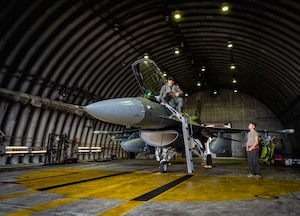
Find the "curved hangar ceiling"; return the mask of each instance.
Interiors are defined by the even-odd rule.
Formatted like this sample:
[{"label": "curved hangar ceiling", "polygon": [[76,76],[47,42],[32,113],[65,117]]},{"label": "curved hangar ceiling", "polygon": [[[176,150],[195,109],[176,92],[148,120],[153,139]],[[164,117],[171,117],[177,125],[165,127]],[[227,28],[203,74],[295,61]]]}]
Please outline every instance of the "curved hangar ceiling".
[{"label": "curved hangar ceiling", "polygon": [[[222,11],[221,7],[225,2],[213,0],[197,1],[176,0],[168,1],[161,0],[147,1],[129,0],[125,1],[99,0],[65,1],[11,0],[0,2],[1,39],[0,46],[1,87],[7,89],[53,99],[63,95],[66,103],[85,105],[95,100],[125,96],[135,96],[139,94],[139,89],[130,67],[133,61],[148,53],[161,69],[174,77],[184,91],[190,94],[203,90],[234,89],[254,97],[264,103],[281,121],[284,126],[298,127],[300,98],[299,93],[299,62],[300,4],[298,0],[286,0],[264,1],[254,0],[228,1],[229,11]],[[181,14],[181,18],[177,20],[173,16],[178,10]],[[177,55],[173,54],[176,47],[181,52]],[[234,43],[232,48],[226,47],[230,42]],[[231,64],[235,64],[235,70],[230,69]]]}]

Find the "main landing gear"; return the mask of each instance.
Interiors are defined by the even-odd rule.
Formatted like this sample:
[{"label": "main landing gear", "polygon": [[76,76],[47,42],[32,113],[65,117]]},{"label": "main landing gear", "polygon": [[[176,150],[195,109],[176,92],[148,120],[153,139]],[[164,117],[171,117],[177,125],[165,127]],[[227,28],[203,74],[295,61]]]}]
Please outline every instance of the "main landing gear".
[{"label": "main landing gear", "polygon": [[161,161],[160,164],[159,169],[161,173],[166,173],[168,168],[168,162],[166,161]]},{"label": "main landing gear", "polygon": [[168,168],[168,162],[176,153],[174,148],[168,147],[163,148],[157,147],[155,149],[155,154],[156,160],[160,162],[159,169],[161,173],[166,173]]}]

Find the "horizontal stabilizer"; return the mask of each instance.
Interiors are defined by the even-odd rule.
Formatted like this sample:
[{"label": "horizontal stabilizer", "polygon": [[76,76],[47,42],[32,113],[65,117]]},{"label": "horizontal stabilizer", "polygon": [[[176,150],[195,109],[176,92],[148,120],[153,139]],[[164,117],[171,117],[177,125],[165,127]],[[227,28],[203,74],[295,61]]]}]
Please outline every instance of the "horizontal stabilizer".
[{"label": "horizontal stabilizer", "polygon": [[294,133],[294,129],[284,129],[282,130],[276,130],[277,133],[287,134],[291,134]]}]

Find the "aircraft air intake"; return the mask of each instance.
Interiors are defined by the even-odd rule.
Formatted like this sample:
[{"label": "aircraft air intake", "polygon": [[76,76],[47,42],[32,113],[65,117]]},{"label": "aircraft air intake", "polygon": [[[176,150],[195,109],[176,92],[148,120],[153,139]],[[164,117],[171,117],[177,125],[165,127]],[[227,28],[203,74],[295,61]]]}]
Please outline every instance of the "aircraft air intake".
[{"label": "aircraft air intake", "polygon": [[173,130],[157,131],[149,131],[144,130],[140,131],[140,138],[145,142],[152,146],[157,147],[164,147],[169,145],[177,140],[178,136],[178,132]]}]

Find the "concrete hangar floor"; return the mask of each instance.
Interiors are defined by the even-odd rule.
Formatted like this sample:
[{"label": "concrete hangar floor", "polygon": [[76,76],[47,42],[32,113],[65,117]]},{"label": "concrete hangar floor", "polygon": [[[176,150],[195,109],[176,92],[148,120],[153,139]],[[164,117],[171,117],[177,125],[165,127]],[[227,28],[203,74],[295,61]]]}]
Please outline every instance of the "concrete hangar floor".
[{"label": "concrete hangar floor", "polygon": [[158,173],[158,163],[154,160],[135,160],[115,160],[107,162],[80,162],[72,164],[45,166],[44,165],[11,167],[0,167],[0,215],[79,215],[124,215],[128,216],[135,215],[158,215],[162,216],[173,215],[273,215],[299,215],[300,203],[300,167],[286,167],[281,164],[261,166],[264,179],[247,178],[247,164],[245,159],[214,159],[215,167],[211,169],[205,169],[198,160],[194,159],[195,171],[191,174],[187,174],[185,161],[181,159],[174,160],[166,173]]}]

